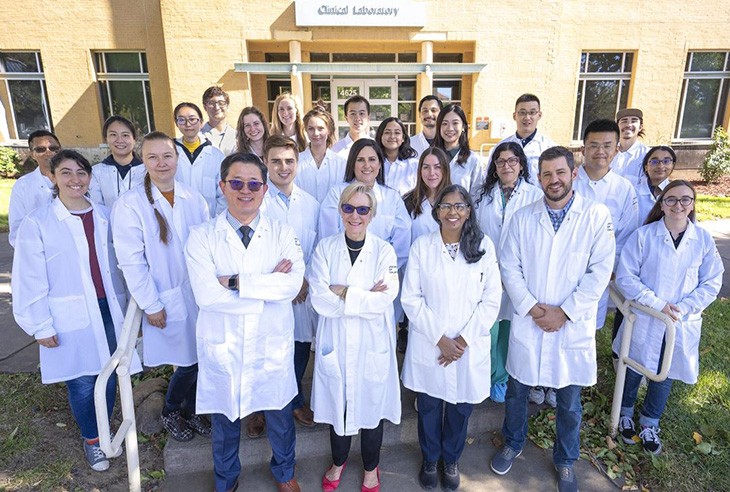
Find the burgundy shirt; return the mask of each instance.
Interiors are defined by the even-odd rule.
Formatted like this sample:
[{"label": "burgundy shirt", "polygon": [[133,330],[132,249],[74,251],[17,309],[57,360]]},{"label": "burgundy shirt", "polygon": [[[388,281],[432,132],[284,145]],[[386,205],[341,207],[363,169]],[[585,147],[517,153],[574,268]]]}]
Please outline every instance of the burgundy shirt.
[{"label": "burgundy shirt", "polygon": [[94,227],[93,212],[91,207],[86,212],[70,212],[74,215],[81,218],[83,224],[89,251],[89,262],[92,280],[96,291],[97,299],[106,298],[106,294],[104,290],[103,282],[95,247]]}]

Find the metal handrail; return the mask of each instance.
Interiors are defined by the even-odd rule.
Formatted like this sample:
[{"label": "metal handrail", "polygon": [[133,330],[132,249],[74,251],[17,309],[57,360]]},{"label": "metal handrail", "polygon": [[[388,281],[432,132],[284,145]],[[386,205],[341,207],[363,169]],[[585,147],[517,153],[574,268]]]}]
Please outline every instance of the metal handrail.
[{"label": "metal handrail", "polygon": [[[138,444],[130,368],[134,355],[136,340],[142,320],[143,313],[139,308],[134,299],[130,299],[119,340],[117,349],[99,374],[94,389],[94,399],[99,437],[101,450],[109,457],[121,455],[122,443],[126,441],[126,451],[129,486],[130,492],[141,492],[141,476],[139,464]],[[109,417],[106,400],[106,389],[109,378],[116,369],[117,373],[123,420],[112,442],[109,425]]]},{"label": "metal handrail", "polygon": [[[675,343],[676,330],[673,320],[667,315],[661,312],[625,298],[616,284],[612,281],[609,285],[609,294],[612,301],[616,304],[617,308],[624,316],[623,330],[616,372],[616,379],[611,414],[611,437],[615,437],[617,433],[627,368],[630,367],[647,378],[657,382],[663,381],[667,378],[672,361]],[[635,309],[660,320],[666,325],[665,344],[661,367],[659,373],[655,373],[629,357],[630,348],[634,325],[636,318]]]}]

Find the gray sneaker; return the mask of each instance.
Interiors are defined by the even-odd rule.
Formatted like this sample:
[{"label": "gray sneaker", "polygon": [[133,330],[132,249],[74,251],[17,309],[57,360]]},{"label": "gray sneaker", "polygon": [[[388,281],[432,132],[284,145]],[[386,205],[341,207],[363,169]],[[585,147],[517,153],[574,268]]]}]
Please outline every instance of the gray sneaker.
[{"label": "gray sneaker", "polygon": [[499,475],[504,475],[509,472],[515,459],[521,455],[522,451],[516,451],[506,445],[503,445],[499,452],[494,456],[490,464],[490,466],[493,472]]},{"label": "gray sneaker", "polygon": [[557,406],[557,398],[556,389],[552,388],[548,388],[545,393],[545,403],[546,403],[552,408],[556,408]]},{"label": "gray sneaker", "polygon": [[639,438],[636,432],[635,427],[634,421],[630,417],[626,416],[621,416],[618,427],[618,431],[624,443],[631,445],[638,444]]},{"label": "gray sneaker", "polygon": [[99,443],[89,444],[84,438],[83,446],[87,461],[93,470],[100,472],[108,470],[109,466],[109,462],[106,456],[99,446]]},{"label": "gray sneaker", "polygon": [[568,466],[556,466],[556,470],[558,474],[557,489],[558,492],[578,492],[578,483],[577,478],[574,473],[572,467]]},{"label": "gray sneaker", "polygon": [[545,391],[543,387],[538,386],[530,388],[529,393],[529,401],[538,405],[544,404],[545,398]]}]

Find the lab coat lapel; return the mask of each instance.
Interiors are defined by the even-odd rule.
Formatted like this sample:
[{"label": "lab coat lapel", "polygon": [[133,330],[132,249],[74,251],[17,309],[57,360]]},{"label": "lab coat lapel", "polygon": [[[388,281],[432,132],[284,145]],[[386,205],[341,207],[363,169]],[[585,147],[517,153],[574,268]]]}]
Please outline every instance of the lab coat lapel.
[{"label": "lab coat lapel", "polygon": [[231,260],[233,264],[238,266],[240,272],[242,270],[243,258],[245,254],[245,248],[237,234],[228,222],[226,214],[229,212],[225,211],[217,216],[215,224],[215,228],[216,236],[230,248],[231,256]]},{"label": "lab coat lapel", "polygon": [[[266,238],[271,229],[269,218],[259,213],[260,220],[255,230],[248,247],[244,247],[244,256],[250,258],[267,258],[267,243]],[[243,267],[245,272],[247,265],[251,264],[255,266],[256,270],[250,273],[260,273],[260,262],[244,261]],[[239,244],[243,246],[241,241],[239,239]]]}]

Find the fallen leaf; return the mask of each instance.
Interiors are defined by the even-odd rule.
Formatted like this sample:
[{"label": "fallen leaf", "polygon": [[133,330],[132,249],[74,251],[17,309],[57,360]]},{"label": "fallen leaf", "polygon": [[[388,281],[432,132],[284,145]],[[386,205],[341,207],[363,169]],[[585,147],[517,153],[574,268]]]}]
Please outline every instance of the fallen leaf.
[{"label": "fallen leaf", "polygon": [[611,450],[615,449],[617,447],[615,443],[611,437],[610,436],[606,436],[605,438],[608,449]]},{"label": "fallen leaf", "polygon": [[549,415],[548,416],[548,420],[550,421],[554,421],[556,418],[557,417],[553,414]]},{"label": "fallen leaf", "polygon": [[492,437],[492,442],[495,447],[500,448],[501,448],[503,444],[503,440],[500,437],[495,435],[496,436]]},{"label": "fallen leaf", "polygon": [[66,424],[64,423],[56,423],[55,425],[60,428],[65,428],[66,426]]},{"label": "fallen leaf", "polygon": [[712,449],[711,445],[707,442],[703,442],[701,443],[695,447],[695,450],[700,453],[706,455],[710,453]]},{"label": "fallen leaf", "polygon": [[703,436],[700,434],[696,432],[693,432],[693,438],[696,444],[697,445],[698,445],[702,442]]},{"label": "fallen leaf", "polygon": [[472,438],[468,438],[466,441],[466,443],[471,445],[473,443],[474,439]]}]

